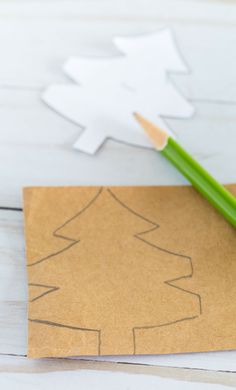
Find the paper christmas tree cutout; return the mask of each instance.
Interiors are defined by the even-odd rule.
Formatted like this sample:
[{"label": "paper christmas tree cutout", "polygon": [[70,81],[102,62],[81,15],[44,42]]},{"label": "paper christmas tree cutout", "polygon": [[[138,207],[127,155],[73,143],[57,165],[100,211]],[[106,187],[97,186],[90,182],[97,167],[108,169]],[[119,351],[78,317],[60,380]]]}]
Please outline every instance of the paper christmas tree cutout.
[{"label": "paper christmas tree cutout", "polygon": [[[56,330],[67,329],[71,332],[68,337],[68,345],[76,345],[77,331],[96,333],[95,354],[107,355],[112,354],[136,354],[136,338],[139,330],[170,326],[179,322],[193,320],[201,314],[201,299],[198,294],[185,288],[181,283],[192,277],[193,267],[191,258],[158,246],[158,225],[133,210],[115,195],[114,189],[105,188],[99,190],[85,207],[55,230],[54,236],[65,241],[65,247],[42,258],[35,259],[28,266],[34,270],[34,286],[47,288],[46,292],[36,299],[31,299],[29,314],[29,321],[37,326],[55,327],[54,335],[48,338],[45,332],[44,342],[51,350],[52,356],[64,340],[67,334],[57,336]],[[86,346],[77,345],[77,354],[86,354]],[[87,349],[92,351],[88,344]]]},{"label": "paper christmas tree cutout", "polygon": [[149,148],[152,147],[149,140],[132,117],[133,112],[139,112],[168,131],[167,127],[162,118],[168,117],[181,118],[189,118],[193,113],[193,107],[177,90],[169,78],[170,72],[187,73],[188,70],[177,49],[170,30],[164,29],[155,33],[129,38],[114,38],[114,44],[121,53],[117,57],[97,58],[80,58],[72,57],[66,62],[64,69],[67,75],[78,84],[52,85],[43,93],[43,100],[51,107],[64,116],[78,124],[84,129],[73,147],[89,154],[94,154],[107,138],[134,145]]}]

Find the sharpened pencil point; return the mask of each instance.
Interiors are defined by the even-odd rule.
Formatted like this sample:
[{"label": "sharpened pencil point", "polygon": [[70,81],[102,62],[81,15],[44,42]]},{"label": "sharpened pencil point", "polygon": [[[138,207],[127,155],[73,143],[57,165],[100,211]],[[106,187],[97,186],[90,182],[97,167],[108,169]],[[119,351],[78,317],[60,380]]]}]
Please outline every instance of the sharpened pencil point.
[{"label": "sharpened pencil point", "polygon": [[166,132],[143,117],[139,114],[139,113],[135,112],[133,114],[135,118],[148,135],[149,137],[156,149],[160,151],[164,149],[167,144],[169,136]]}]

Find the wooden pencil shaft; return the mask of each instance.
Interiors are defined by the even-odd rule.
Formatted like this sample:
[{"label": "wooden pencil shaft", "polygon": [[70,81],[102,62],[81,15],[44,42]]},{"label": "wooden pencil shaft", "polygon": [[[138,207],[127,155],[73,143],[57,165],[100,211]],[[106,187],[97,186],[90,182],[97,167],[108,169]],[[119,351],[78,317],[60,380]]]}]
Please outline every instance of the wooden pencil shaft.
[{"label": "wooden pencil shaft", "polygon": [[161,152],[164,156],[174,164],[178,169],[193,185],[213,206],[215,206],[233,226],[236,227],[236,200],[232,194],[228,191],[219,183],[196,161],[172,138],[169,136],[167,145]]}]

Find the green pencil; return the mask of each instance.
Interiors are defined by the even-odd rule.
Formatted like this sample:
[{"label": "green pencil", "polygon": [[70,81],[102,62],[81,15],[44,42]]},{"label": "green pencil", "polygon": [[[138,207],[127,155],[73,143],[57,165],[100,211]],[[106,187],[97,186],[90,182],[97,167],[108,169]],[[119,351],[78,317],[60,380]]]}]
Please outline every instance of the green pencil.
[{"label": "green pencil", "polygon": [[159,128],[144,118],[139,114],[135,112],[134,116],[149,136],[157,150],[176,166],[176,167],[192,184],[234,227],[236,227],[236,198],[225,188],[219,183],[196,161],[171,137],[163,130]]}]

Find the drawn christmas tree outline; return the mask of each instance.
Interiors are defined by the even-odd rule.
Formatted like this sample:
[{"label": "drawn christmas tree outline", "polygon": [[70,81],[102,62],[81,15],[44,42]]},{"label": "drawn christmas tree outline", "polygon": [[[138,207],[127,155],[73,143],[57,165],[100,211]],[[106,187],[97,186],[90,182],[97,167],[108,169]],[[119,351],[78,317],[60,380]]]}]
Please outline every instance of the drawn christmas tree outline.
[{"label": "drawn christmas tree outline", "polygon": [[[112,190],[106,187],[105,191],[107,191],[110,195],[120,206],[139,218],[153,225],[150,229],[137,233],[133,235],[134,238],[142,241],[146,244],[150,246],[155,250],[161,251],[171,255],[181,257],[188,260],[190,268],[190,272],[186,274],[173,279],[164,280],[163,283],[171,287],[191,295],[195,297],[198,303],[198,310],[196,314],[197,315],[187,316],[178,319],[174,321],[151,325],[152,326],[136,326],[132,328],[133,340],[133,354],[136,355],[136,331],[144,329],[154,329],[172,325],[177,323],[197,319],[202,313],[202,298],[199,294],[175,285],[175,282],[186,279],[189,279],[193,277],[193,265],[192,258],[189,256],[183,255],[158,246],[150,242],[143,237],[144,236],[160,228],[160,225],[148,219],[132,209],[118,198]],[[34,267],[45,261],[50,261],[50,259],[67,250],[82,241],[70,238],[60,234],[59,231],[90,208],[91,205],[96,202],[104,190],[102,186],[96,194],[83,209],[67,220],[55,230],[52,234],[55,238],[63,239],[70,242],[66,247],[49,255],[39,259],[28,265],[28,267]],[[35,318],[27,318],[30,322],[42,324],[46,325],[90,332],[96,332],[98,335],[98,355],[101,355],[102,329],[96,329],[73,326]],[[56,291],[60,290],[60,286],[56,286],[33,283],[29,283],[29,286],[34,287],[40,287],[45,290],[45,291],[31,299],[31,302],[42,299],[48,294],[52,294]]]},{"label": "drawn christmas tree outline", "polygon": [[116,37],[112,42],[121,55],[105,57],[70,57],[64,65],[64,70],[67,76],[75,82],[75,84],[57,84],[49,86],[42,94],[43,101],[58,113],[80,126],[82,131],[74,145],[76,149],[86,153],[93,154],[109,139],[130,145],[148,148],[153,148],[148,138],[140,128],[132,116],[133,112],[139,112],[164,129],[171,131],[163,118],[190,118],[194,112],[192,104],[183,96],[169,76],[170,73],[177,74],[187,74],[189,70],[180,53],[170,30],[166,28],[149,34],[127,37]]}]

